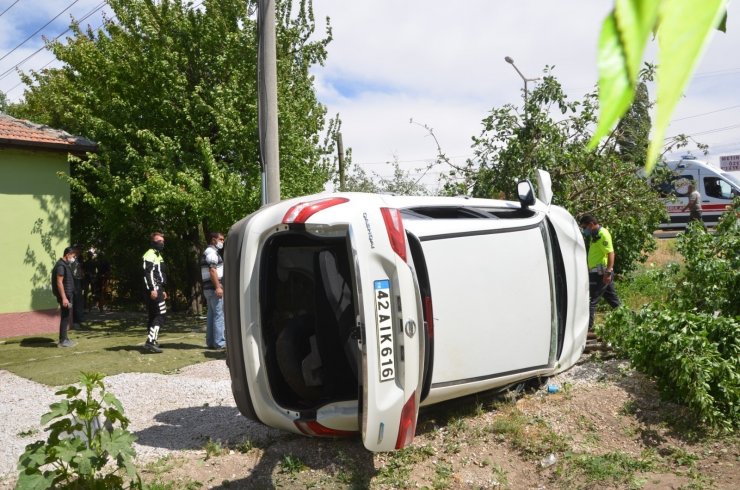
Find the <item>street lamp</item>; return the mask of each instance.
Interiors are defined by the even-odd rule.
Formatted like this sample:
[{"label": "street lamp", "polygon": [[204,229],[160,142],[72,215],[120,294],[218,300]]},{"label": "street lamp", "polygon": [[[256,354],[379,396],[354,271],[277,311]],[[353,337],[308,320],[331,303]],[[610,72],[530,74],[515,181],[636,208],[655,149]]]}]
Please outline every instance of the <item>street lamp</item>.
[{"label": "street lamp", "polygon": [[512,58],[506,55],[505,60],[506,62],[512,65],[512,66],[520,76],[524,83],[524,101],[525,111],[526,111],[528,91],[528,87],[527,84],[528,82],[540,80],[540,78],[526,78],[522,73],[517,67],[514,62]]}]

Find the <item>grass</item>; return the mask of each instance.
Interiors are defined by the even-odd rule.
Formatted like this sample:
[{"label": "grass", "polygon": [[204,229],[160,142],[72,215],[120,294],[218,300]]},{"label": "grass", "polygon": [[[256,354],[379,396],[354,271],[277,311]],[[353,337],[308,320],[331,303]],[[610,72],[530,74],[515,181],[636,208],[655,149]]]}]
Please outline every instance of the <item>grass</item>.
[{"label": "grass", "polygon": [[387,453],[387,460],[383,466],[377,470],[377,483],[395,488],[407,488],[410,484],[409,479],[411,471],[416,464],[429,458],[434,455],[434,449],[427,445],[422,446],[409,446],[405,448],[391,453]]},{"label": "grass", "polygon": [[0,340],[0,368],[22,377],[50,386],[57,386],[78,382],[80,372],[100,372],[107,376],[128,372],[155,373],[173,373],[186,366],[215,359],[225,359],[225,352],[211,351],[205,348],[205,335],[201,330],[205,321],[195,317],[170,313],[165,327],[160,331],[159,342],[164,351],[160,354],[144,354],[142,348],[146,335],[146,314],[135,312],[108,312],[100,314],[91,313],[85,330],[70,332],[70,337],[78,344],[71,348],[57,348],[57,333],[9,338]]},{"label": "grass", "polygon": [[633,309],[638,309],[644,304],[664,301],[670,292],[666,289],[663,274],[669,264],[683,264],[683,259],[676,249],[675,239],[659,239],[657,243],[657,248],[648,258],[645,263],[641,265],[628,277],[616,282],[617,291],[623,303]]},{"label": "grass", "polygon": [[612,452],[601,455],[587,454],[567,454],[564,461],[558,468],[558,474],[562,478],[561,482],[567,485],[569,481],[573,482],[578,481],[593,484],[606,484],[613,485],[618,484],[620,488],[637,488],[641,486],[636,474],[640,472],[646,472],[651,470],[656,466],[653,458],[650,454],[637,458],[623,452]]},{"label": "grass", "polygon": [[531,459],[541,457],[553,453],[560,453],[570,448],[564,437],[557,434],[549,427],[545,421],[534,417],[529,417],[512,405],[500,407],[499,412],[489,428],[491,432],[499,436],[500,440],[506,440],[526,458]]}]

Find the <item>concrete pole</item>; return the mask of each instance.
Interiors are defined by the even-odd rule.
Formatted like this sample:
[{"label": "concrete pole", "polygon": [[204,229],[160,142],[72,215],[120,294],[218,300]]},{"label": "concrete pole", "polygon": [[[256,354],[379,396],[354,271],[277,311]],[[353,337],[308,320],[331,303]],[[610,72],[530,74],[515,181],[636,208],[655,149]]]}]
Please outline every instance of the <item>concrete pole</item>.
[{"label": "concrete pole", "polygon": [[280,201],[280,179],[277,92],[276,45],[275,16],[275,0],[259,0],[258,9],[258,113],[260,154],[262,173],[262,205]]},{"label": "concrete pole", "polygon": [[345,179],[344,158],[344,154],[342,134],[339,131],[336,136],[338,156],[339,184],[339,190],[344,192],[345,186]]}]

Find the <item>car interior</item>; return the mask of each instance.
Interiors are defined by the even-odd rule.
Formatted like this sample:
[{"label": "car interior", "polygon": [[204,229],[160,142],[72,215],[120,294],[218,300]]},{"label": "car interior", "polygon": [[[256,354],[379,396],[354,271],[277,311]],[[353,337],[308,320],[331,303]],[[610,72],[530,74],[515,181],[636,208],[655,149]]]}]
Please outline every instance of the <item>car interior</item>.
[{"label": "car interior", "polygon": [[276,235],[269,240],[262,270],[266,276],[260,292],[263,341],[270,387],[277,402],[283,407],[302,410],[319,406],[332,401],[358,399],[358,364],[361,360],[356,340],[351,338],[355,320],[355,310],[352,292],[347,238],[318,238],[307,233],[288,232]]}]

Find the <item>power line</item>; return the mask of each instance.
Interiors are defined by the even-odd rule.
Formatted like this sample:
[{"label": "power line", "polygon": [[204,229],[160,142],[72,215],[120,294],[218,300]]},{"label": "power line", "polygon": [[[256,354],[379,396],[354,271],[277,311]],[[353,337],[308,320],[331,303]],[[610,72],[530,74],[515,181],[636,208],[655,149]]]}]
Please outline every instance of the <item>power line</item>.
[{"label": "power line", "polygon": [[53,18],[27,38],[26,39],[0,58],[0,62],[20,47],[35,36],[65,12],[80,0],[74,0],[73,2],[60,12]]},{"label": "power line", "polygon": [[[1,74],[0,75],[0,80],[1,80],[10,74],[14,69],[18,68],[31,58],[36,55],[43,50],[47,49],[46,46],[42,46],[33,53],[25,58],[14,66],[10,68]],[[107,2],[102,2],[96,7],[94,9],[78,20],[78,22],[82,22],[88,18],[96,12],[101,9],[105,6]],[[67,29],[55,37],[53,41],[57,40],[65,34],[71,30],[68,27]]]},{"label": "power line", "polygon": [[3,15],[15,5],[21,0],[17,0],[14,2],[2,12],[0,14],[0,18]]},{"label": "power line", "polygon": [[673,122],[681,121],[687,119],[698,117],[715,113],[738,108],[740,107],[740,105],[734,105],[736,106],[731,106],[704,113],[694,115],[680,118],[676,119],[673,119],[672,123]]},{"label": "power line", "polygon": [[[20,86],[25,84],[25,82],[21,81],[6,91],[5,90],[5,94],[8,94]],[[55,57],[37,70],[41,71],[48,66],[55,61],[57,61],[56,57]]]}]

